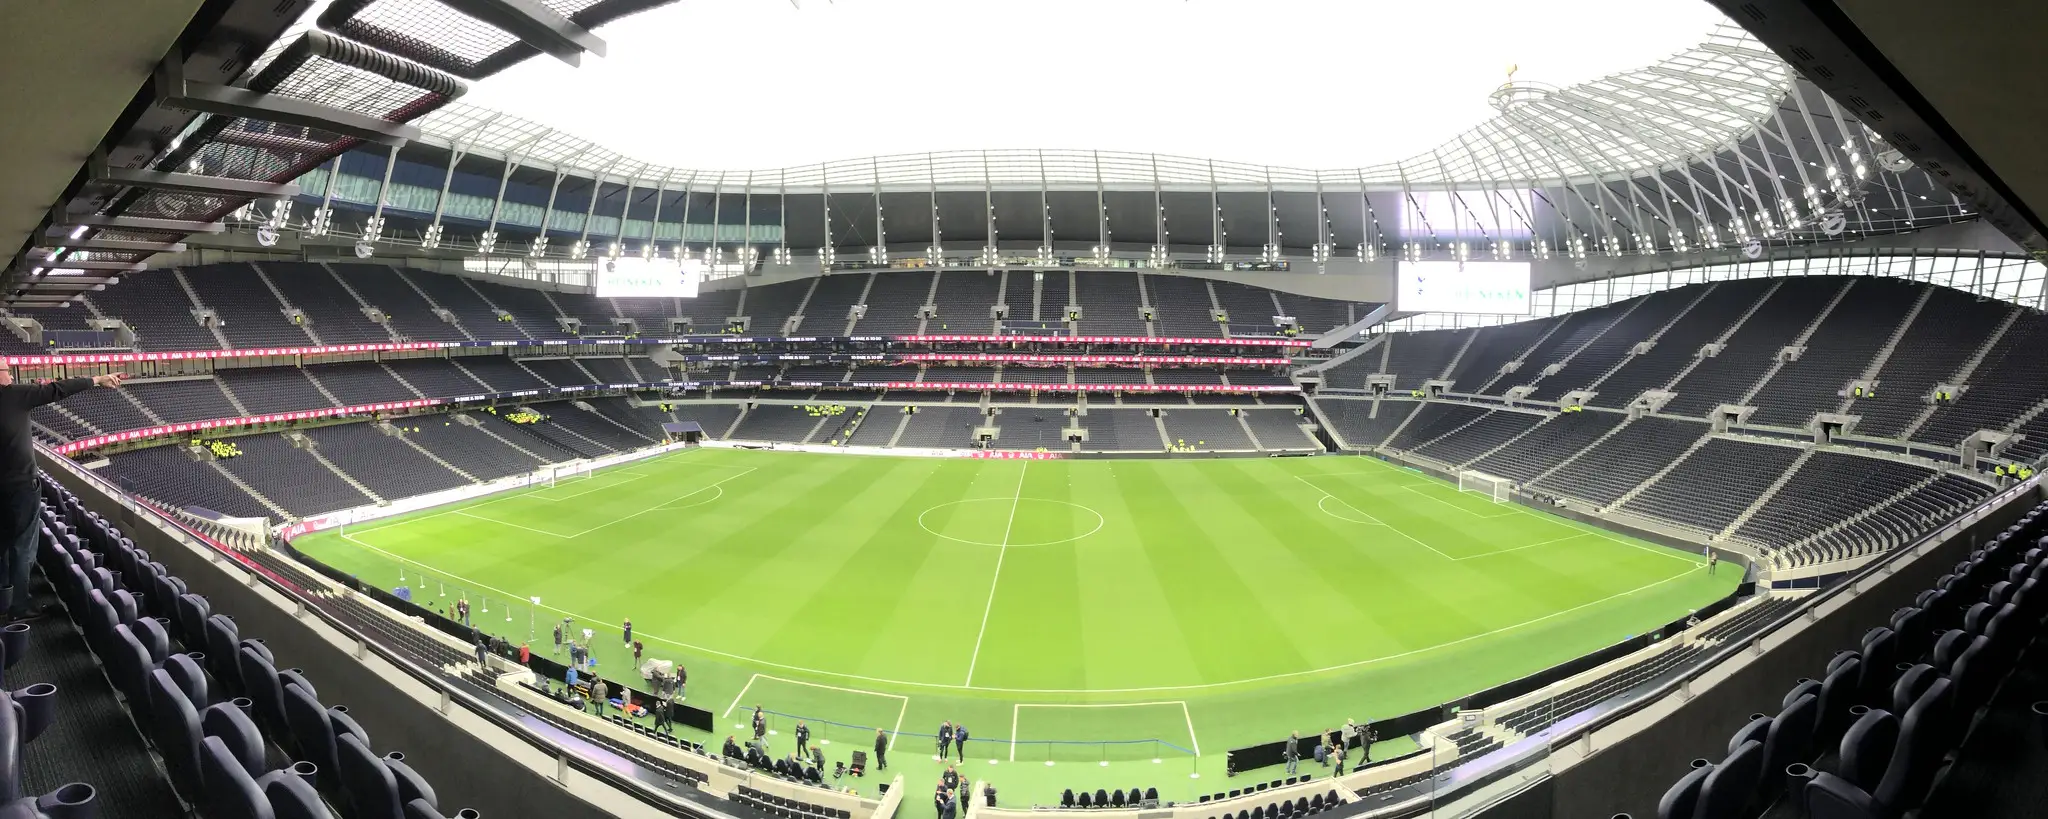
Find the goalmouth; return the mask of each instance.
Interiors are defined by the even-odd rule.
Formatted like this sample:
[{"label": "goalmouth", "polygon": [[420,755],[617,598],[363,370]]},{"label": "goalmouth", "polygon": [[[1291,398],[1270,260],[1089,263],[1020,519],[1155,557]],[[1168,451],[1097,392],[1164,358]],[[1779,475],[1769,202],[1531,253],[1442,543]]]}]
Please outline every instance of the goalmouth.
[{"label": "goalmouth", "polygon": [[1461,493],[1472,492],[1490,496],[1495,503],[1504,503],[1510,500],[1513,488],[1511,479],[1473,470],[1461,470],[1458,474],[1458,489]]},{"label": "goalmouth", "polygon": [[545,475],[544,485],[548,487],[555,487],[559,482],[590,477],[593,469],[593,463],[588,459],[579,459],[549,466]]}]

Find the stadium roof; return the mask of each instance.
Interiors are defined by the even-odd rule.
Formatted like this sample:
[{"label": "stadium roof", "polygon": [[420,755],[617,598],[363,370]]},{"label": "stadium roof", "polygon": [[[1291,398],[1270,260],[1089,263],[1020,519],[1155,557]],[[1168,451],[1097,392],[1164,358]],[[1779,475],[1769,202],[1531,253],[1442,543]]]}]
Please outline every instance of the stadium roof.
[{"label": "stadium roof", "polygon": [[[466,103],[452,104],[420,120],[425,142],[539,167],[670,184],[812,188],[1046,185],[1291,188],[1381,186],[1438,186],[1641,175],[1684,164],[1727,148],[1755,132],[1792,90],[1793,76],[1782,61],[1736,26],[1721,23],[1686,49],[1641,67],[1562,87],[1533,82],[1508,82],[1483,95],[1494,115],[1460,132],[1448,123],[1404,120],[1384,130],[1415,134],[1438,130],[1433,146],[1397,161],[1312,167],[1249,163],[1230,159],[1082,148],[1006,149],[994,147],[839,158],[795,166],[736,169],[707,154],[698,166],[664,164],[660,158],[630,155],[577,127],[557,127],[500,110]],[[769,113],[729,128],[697,117],[679,125],[663,118],[643,127],[665,144],[695,143],[700,133],[726,131],[783,145],[793,136],[814,152],[842,144],[836,135],[851,131],[917,134],[936,127],[912,110],[906,123],[892,112],[878,126],[834,125],[834,140],[820,142],[816,126]],[[1362,133],[1328,125],[1323,114],[1263,116],[1250,112],[1162,119],[1165,129],[1226,134],[1247,153],[1269,150],[1253,144],[1314,141],[1303,132]],[[1139,104],[1133,116],[1104,117],[1099,124],[1082,115],[1047,117],[1057,128],[1085,130],[1063,139],[1130,143],[1121,121],[1146,119]],[[1015,141],[1018,133],[1054,133],[1028,126],[1036,115],[1005,103],[991,121],[969,124],[987,140]],[[520,105],[554,120],[589,120],[589,107]],[[1374,96],[1351,106],[1400,117],[1404,100]],[[975,120],[972,103],[932,113],[935,120]],[[629,135],[616,118],[597,119],[614,138]],[[648,105],[645,111],[701,111],[697,106]],[[1401,95],[1445,93],[1421,87]],[[531,74],[555,70],[535,62]],[[644,133],[631,141],[653,145]],[[495,95],[507,102],[504,84]],[[884,144],[849,138],[853,144]]]}]

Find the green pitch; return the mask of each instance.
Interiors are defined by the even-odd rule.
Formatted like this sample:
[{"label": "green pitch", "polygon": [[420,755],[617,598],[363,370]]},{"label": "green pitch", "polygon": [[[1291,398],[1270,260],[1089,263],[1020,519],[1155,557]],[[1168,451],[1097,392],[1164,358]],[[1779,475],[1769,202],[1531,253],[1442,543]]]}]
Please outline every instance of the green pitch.
[{"label": "green pitch", "polygon": [[[1700,558],[1489,498],[1371,458],[994,461],[696,450],[643,461],[577,479],[299,539],[302,551],[380,587],[411,586],[417,601],[449,608],[466,594],[481,628],[550,653],[550,624],[566,616],[593,632],[602,677],[634,675],[619,623],[629,616],[649,655],[688,667],[688,702],[722,717],[714,743],[739,730],[756,704],[773,713],[773,749],[788,752],[796,718],[808,720],[833,761],[872,747],[877,728],[894,736],[890,768],[922,791],[939,770],[931,737],[944,719],[970,726],[967,776],[997,782],[1009,803],[1049,800],[1064,787],[1158,787],[1171,800],[1228,789],[1221,763],[1227,749],[1438,705],[1613,644],[1729,594],[1740,572],[1707,575]],[[1415,747],[1405,738],[1387,738],[1375,758]]]}]

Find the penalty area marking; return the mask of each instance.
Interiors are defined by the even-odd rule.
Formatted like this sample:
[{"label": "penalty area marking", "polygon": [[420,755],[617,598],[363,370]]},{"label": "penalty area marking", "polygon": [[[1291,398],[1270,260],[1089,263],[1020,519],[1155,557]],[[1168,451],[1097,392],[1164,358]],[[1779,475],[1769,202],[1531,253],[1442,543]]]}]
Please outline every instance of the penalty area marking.
[{"label": "penalty area marking", "polygon": [[[466,509],[453,511],[452,514],[495,523],[562,539],[573,539],[652,512],[685,509],[710,503],[723,497],[723,483],[748,475],[757,468],[746,468],[745,470],[631,514],[625,515],[579,532],[568,534],[547,531],[495,518],[470,513]],[[703,500],[678,506],[673,504],[703,493],[709,490],[715,490],[715,494]]]},{"label": "penalty area marking", "polygon": [[[1192,723],[1191,713],[1185,700],[1165,700],[1161,701],[1124,703],[1013,703],[1013,719],[1010,746],[1010,761],[1016,761],[1016,747],[1024,742],[1019,736],[1019,718],[1023,707],[1052,708],[1107,708],[1179,706],[1183,713],[1184,720],[1189,733],[1192,753],[1197,757],[1201,755],[1199,741]],[[1053,763],[1048,759],[1048,766]]]},{"label": "penalty area marking", "polygon": [[[899,700],[899,713],[894,727],[889,734],[888,746],[892,751],[907,712],[908,696],[853,688],[842,687],[754,673],[738,692],[729,706],[721,715],[721,719],[728,718],[744,699],[754,682],[762,679],[778,682],[827,690]],[[829,744],[828,740],[820,740],[820,744]],[[735,726],[744,731],[748,726]]]},{"label": "penalty area marking", "polygon": [[[1324,495],[1324,499],[1318,501],[1318,509],[1333,517],[1355,523],[1364,523],[1331,512],[1323,506],[1324,501],[1333,499],[1349,508],[1356,508],[1317,485],[1306,476],[1297,475],[1293,477]],[[1375,518],[1375,522],[1397,535],[1448,560],[1458,560],[1391,525],[1380,522]]]}]

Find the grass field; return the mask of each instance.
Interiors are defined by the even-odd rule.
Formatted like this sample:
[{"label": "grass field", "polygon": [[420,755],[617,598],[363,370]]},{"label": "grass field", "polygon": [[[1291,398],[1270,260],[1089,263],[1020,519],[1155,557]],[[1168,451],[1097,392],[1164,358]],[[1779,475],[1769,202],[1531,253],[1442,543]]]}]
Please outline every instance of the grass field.
[{"label": "grass field", "polygon": [[834,760],[872,745],[877,728],[897,734],[891,765],[917,785],[938,772],[930,737],[944,719],[970,726],[970,776],[991,778],[1016,799],[1044,799],[1066,787],[1158,786],[1169,799],[1220,790],[1224,750],[1437,705],[1596,650],[1675,619],[1732,591],[1738,572],[1707,576],[1699,558],[1472,493],[1372,458],[1020,461],[862,457],[706,449],[661,456],[575,480],[301,538],[304,552],[384,588],[408,584],[430,606],[468,595],[481,627],[513,639],[549,651],[549,624],[565,616],[596,632],[600,675],[627,677],[631,664],[618,627],[629,616],[650,654],[689,668],[689,701],[739,727],[754,704],[773,712],[779,753],[797,716],[808,720]]}]

